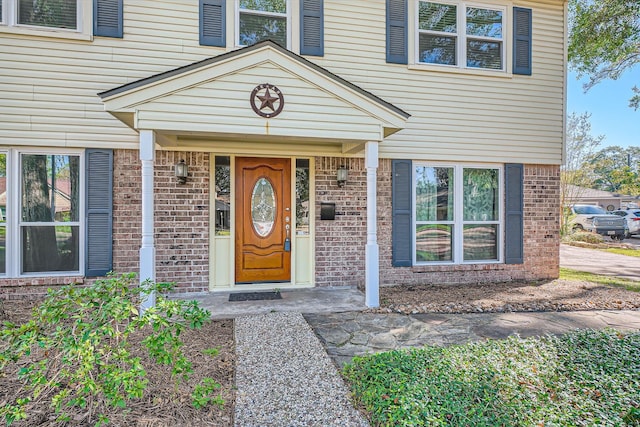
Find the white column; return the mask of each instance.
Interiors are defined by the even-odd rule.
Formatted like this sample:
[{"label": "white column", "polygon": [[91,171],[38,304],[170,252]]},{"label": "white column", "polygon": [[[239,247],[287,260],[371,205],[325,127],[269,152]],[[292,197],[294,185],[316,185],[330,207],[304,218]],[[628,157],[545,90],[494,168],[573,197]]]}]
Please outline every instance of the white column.
[{"label": "white column", "polygon": [[[154,224],[154,171],[155,149],[155,135],[153,131],[147,130],[141,130],[139,135],[140,151],[140,158],[142,165],[142,239],[140,251],[140,272],[139,276],[141,285],[147,280],[156,281],[155,265]],[[155,306],[156,299],[155,292],[142,301],[141,306],[142,310]]]},{"label": "white column", "polygon": [[379,307],[379,248],[377,242],[377,201],[376,197],[377,187],[378,147],[378,142],[372,141],[366,143],[365,150],[365,162],[367,174],[367,235],[366,254],[365,273],[366,277],[365,286],[365,302],[368,307]]}]

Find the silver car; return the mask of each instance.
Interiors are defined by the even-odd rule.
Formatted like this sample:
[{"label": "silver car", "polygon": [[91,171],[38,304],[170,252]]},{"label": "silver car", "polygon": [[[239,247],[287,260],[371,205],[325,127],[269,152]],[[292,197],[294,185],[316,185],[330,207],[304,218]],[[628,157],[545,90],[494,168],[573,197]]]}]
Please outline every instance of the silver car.
[{"label": "silver car", "polygon": [[583,230],[596,233],[604,236],[608,236],[615,240],[623,240],[628,234],[628,229],[626,221],[618,216],[609,213],[600,207],[593,205],[573,205],[570,207],[573,217],[570,222],[572,230]]},{"label": "silver car", "polygon": [[622,217],[626,219],[628,227],[628,231],[629,235],[640,235],[640,209],[628,209],[626,210],[618,210],[611,212],[614,214]]}]

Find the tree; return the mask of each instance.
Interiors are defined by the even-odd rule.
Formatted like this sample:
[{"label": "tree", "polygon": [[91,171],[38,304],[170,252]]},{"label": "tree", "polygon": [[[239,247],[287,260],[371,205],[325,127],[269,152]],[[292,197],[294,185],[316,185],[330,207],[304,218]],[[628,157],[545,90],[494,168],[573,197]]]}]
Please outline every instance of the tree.
[{"label": "tree", "polygon": [[[585,91],[605,79],[618,79],[623,72],[640,62],[640,2],[636,0],[570,0],[570,30],[568,52],[570,65],[578,74],[579,78],[585,75],[589,75],[589,82],[585,84]],[[629,105],[637,109],[640,105],[640,89],[633,87],[634,94]]]},{"label": "tree", "polygon": [[640,177],[638,171],[640,163],[640,148],[636,147],[623,148],[619,146],[611,146],[603,149],[594,154],[584,167],[590,169],[594,178],[593,185],[599,189],[607,191],[625,194],[636,195],[640,194]]},{"label": "tree", "polygon": [[578,115],[575,112],[570,114],[567,119],[566,150],[565,161],[561,169],[560,191],[562,212],[561,219],[561,231],[564,235],[569,231],[567,226],[569,221],[568,212],[565,207],[573,203],[581,196],[581,192],[590,187],[593,179],[589,169],[583,167],[593,156],[595,151],[605,137],[603,135],[595,136],[591,135],[591,125],[590,120],[591,114],[586,112]]}]

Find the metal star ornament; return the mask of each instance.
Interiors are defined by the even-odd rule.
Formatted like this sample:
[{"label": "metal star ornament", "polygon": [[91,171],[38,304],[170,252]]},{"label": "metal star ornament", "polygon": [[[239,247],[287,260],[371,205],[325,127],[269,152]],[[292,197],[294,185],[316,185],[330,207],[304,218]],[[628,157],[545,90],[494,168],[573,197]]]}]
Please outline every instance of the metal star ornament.
[{"label": "metal star ornament", "polygon": [[275,117],[282,112],[284,105],[284,97],[281,91],[276,86],[266,83],[265,84],[261,84],[255,87],[251,93],[250,100],[251,106],[255,113],[262,117],[269,118]]}]

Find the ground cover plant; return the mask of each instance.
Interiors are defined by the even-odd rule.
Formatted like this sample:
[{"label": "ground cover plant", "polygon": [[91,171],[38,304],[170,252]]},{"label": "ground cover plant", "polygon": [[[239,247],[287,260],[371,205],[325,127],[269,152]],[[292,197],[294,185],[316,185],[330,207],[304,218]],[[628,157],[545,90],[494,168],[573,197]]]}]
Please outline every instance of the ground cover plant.
[{"label": "ground cover plant", "polygon": [[[205,412],[212,406],[224,405],[217,379],[198,373],[193,381],[194,369],[191,359],[195,357],[206,358],[212,366],[218,353],[217,347],[199,348],[198,353],[184,351],[186,338],[191,330],[196,330],[209,323],[210,313],[198,307],[195,301],[167,300],[159,294],[171,288],[169,284],[146,283],[144,287],[138,286],[133,275],[122,275],[100,280],[88,287],[68,286],[50,292],[44,302],[37,306],[25,324],[5,322],[0,334],[0,379],[3,389],[0,393],[0,414],[8,424],[21,421],[25,425],[45,424],[88,425],[126,425],[135,419],[144,420],[145,416],[129,417],[136,402],[142,400],[147,404],[146,424],[152,425],[154,409],[167,404],[165,394],[148,393],[161,374],[161,381],[172,390],[167,400],[177,400],[182,408]],[[158,292],[156,306],[141,313],[137,310],[141,299],[152,291]]]},{"label": "ground cover plant", "polygon": [[624,334],[614,330],[595,331],[583,330],[556,337],[522,339],[518,337],[450,347],[425,347],[421,349],[402,350],[357,357],[344,370],[355,400],[365,411],[374,426],[629,426],[640,426],[640,333]]},{"label": "ground cover plant", "polygon": [[598,275],[586,272],[583,272],[565,268],[560,268],[560,279],[569,280],[573,280],[600,284],[610,286],[620,287],[630,291],[640,292],[640,282],[628,279],[612,276]]}]

